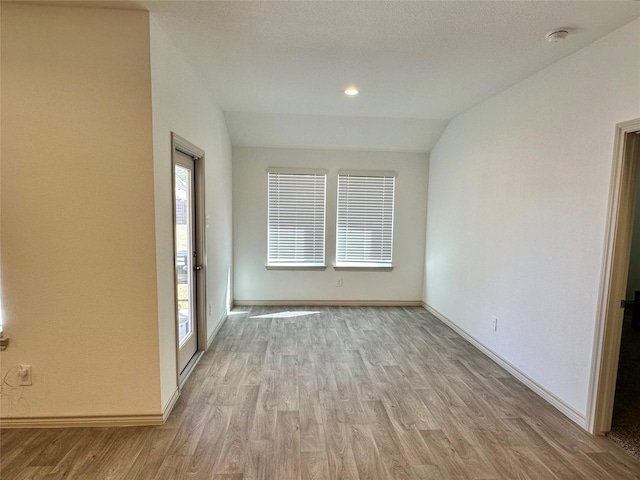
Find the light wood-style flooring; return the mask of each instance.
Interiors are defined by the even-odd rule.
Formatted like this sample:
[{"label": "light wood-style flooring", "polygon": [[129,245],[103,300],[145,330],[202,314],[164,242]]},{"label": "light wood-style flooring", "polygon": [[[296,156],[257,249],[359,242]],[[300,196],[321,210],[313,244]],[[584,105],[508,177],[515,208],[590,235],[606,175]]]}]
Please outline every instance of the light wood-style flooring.
[{"label": "light wood-style flooring", "polygon": [[226,321],[213,344],[194,371],[167,423],[160,427],[3,430],[1,436],[2,479],[129,479],[133,480],[190,479],[234,480],[357,479],[486,479],[585,479],[604,480],[640,479],[640,462],[605,437],[590,436],[421,308],[315,307],[238,307]]}]

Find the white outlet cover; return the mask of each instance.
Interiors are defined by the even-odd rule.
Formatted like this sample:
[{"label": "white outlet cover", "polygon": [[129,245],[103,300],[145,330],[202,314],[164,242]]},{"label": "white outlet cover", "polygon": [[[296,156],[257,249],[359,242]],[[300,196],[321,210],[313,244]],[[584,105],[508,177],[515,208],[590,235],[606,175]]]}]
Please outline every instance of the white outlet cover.
[{"label": "white outlet cover", "polygon": [[21,386],[32,386],[32,374],[31,365],[20,365],[18,372],[18,384]]}]

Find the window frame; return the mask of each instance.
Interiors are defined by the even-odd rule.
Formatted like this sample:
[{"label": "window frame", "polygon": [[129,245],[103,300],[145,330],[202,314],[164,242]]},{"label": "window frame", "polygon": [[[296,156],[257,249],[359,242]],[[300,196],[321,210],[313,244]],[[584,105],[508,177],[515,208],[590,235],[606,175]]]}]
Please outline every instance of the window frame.
[{"label": "window frame", "polygon": [[[396,183],[398,173],[394,171],[348,170],[339,170],[337,174],[336,185],[336,219],[335,242],[335,260],[334,269],[339,270],[393,270],[393,252],[395,221]],[[387,241],[383,230],[383,236],[380,241],[381,245],[380,248],[381,252],[385,250],[385,243],[389,244],[388,249],[389,253],[388,257],[388,261],[376,261],[372,259],[360,261],[352,259],[346,259],[340,260],[341,225],[341,215],[344,215],[346,207],[341,204],[341,177],[364,177],[372,179],[381,177],[393,179],[391,191],[391,213],[389,222],[390,224],[390,237]],[[361,250],[365,250],[365,247],[360,247]]]},{"label": "window frame", "polygon": [[[265,267],[270,270],[321,270],[326,269],[326,257],[327,251],[326,247],[327,223],[327,198],[328,170],[322,169],[308,169],[292,168],[270,167],[267,171],[267,247]],[[291,261],[284,260],[280,258],[271,256],[272,250],[272,215],[271,184],[271,175],[302,176],[316,176],[323,177],[324,184],[323,187],[322,224],[321,241],[316,242],[314,238],[314,249],[318,246],[322,246],[322,261]]]}]

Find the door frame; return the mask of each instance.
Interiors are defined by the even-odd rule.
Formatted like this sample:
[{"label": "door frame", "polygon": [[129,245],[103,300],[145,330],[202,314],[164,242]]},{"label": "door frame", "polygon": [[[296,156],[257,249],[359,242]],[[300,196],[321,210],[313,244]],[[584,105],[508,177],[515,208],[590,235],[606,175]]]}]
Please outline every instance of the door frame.
[{"label": "door frame", "polygon": [[179,365],[179,350],[177,273],[175,267],[176,243],[176,231],[175,204],[172,208],[173,251],[174,291],[174,314],[176,369],[176,378],[177,384],[180,390],[207,347],[207,334],[206,307],[207,303],[206,294],[206,283],[207,261],[205,232],[206,226],[205,203],[205,175],[204,168],[205,152],[201,149],[172,131],[171,136],[171,162],[172,202],[175,202],[175,151],[181,152],[194,159],[195,203],[194,207],[195,227],[195,245],[197,256],[195,263],[203,268],[195,272],[196,284],[195,292],[196,300],[195,309],[196,313],[197,349],[195,354],[181,373]]},{"label": "door frame", "polygon": [[622,328],[623,311],[620,302],[626,298],[626,288],[634,220],[636,177],[639,166],[631,147],[640,145],[640,140],[628,137],[640,131],[640,118],[620,123],[616,127],[608,213],[596,329],[593,351],[590,385],[587,407],[586,429],[591,433],[602,434],[610,430],[612,420]]}]

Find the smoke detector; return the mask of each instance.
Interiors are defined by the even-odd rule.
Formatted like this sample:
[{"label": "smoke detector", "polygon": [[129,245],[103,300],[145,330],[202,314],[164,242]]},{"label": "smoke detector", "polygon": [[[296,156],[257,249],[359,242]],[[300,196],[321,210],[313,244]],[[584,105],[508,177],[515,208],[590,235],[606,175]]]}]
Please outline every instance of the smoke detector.
[{"label": "smoke detector", "polygon": [[549,42],[553,43],[562,41],[566,38],[568,34],[568,30],[562,29],[558,29],[560,30],[555,30],[550,32],[546,34],[546,38]]}]

